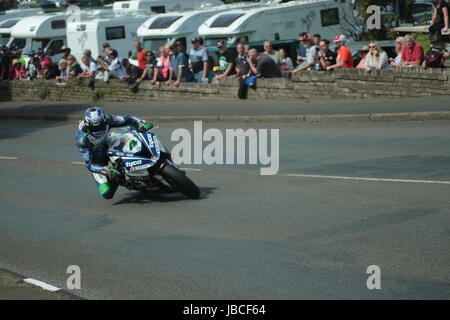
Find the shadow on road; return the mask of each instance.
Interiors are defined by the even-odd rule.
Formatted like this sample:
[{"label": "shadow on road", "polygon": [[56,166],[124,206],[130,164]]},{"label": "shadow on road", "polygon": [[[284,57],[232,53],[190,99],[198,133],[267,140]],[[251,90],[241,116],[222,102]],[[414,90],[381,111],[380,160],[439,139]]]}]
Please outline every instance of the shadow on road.
[{"label": "shadow on road", "polygon": [[[7,139],[25,136],[40,129],[61,126],[68,123],[69,116],[79,113],[81,121],[83,112],[91,104],[70,104],[64,103],[64,106],[60,108],[54,108],[59,105],[54,103],[40,104],[29,104],[19,105],[16,103],[13,105],[8,105],[8,103],[3,103],[0,107],[0,139]],[[21,130],[11,130],[8,124],[18,123],[17,127]],[[27,120],[26,123],[22,124],[23,120]],[[45,122],[43,119],[45,115]]]},{"label": "shadow on road", "polygon": [[[132,192],[134,193],[129,193],[122,199],[112,204],[114,205],[131,204],[147,204],[153,202],[162,202],[160,203],[188,200],[186,196],[178,192],[172,193],[148,192]],[[199,200],[207,199],[217,188],[203,187],[199,189],[201,193]]]}]

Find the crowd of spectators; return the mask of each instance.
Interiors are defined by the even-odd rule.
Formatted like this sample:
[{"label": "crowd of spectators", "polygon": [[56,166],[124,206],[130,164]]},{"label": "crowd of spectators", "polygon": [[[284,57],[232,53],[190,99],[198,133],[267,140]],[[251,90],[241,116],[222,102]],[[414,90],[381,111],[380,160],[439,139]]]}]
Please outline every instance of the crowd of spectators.
[{"label": "crowd of spectators", "polygon": [[[288,48],[274,49],[270,41],[263,42],[263,53],[240,42],[234,51],[229,48],[223,39],[216,42],[217,51],[209,53],[201,37],[191,38],[191,49],[187,52],[182,42],[161,46],[158,53],[145,49],[140,41],[134,41],[135,52],[129,52],[129,58],[120,57],[117,51],[105,42],[102,47],[102,54],[94,59],[89,49],[84,50],[83,55],[79,61],[71,52],[70,48],[62,47],[62,58],[58,61],[54,61],[41,49],[24,52],[20,51],[12,52],[6,47],[2,48],[1,57],[0,80],[21,80],[28,81],[37,78],[54,79],[58,82],[63,83],[71,79],[88,79],[88,87],[95,87],[95,81],[103,81],[107,82],[111,79],[123,80],[133,92],[137,92],[139,85],[146,81],[154,85],[178,86],[183,82],[210,83],[228,77],[240,78],[240,96],[245,97],[245,87],[256,88],[256,78],[288,78],[305,70],[331,71],[340,68],[362,68],[369,72],[374,69],[388,69],[394,67],[443,67],[444,60],[450,55],[439,38],[431,42],[430,50],[425,54],[422,46],[410,34],[395,40],[396,57],[391,57],[374,41],[362,47],[354,57],[347,44],[345,35],[337,35],[333,40],[324,39],[318,34],[310,35],[304,32],[299,35],[296,59],[291,59]],[[353,60],[357,55],[361,59],[357,61]],[[332,51],[332,41],[334,46]]]}]

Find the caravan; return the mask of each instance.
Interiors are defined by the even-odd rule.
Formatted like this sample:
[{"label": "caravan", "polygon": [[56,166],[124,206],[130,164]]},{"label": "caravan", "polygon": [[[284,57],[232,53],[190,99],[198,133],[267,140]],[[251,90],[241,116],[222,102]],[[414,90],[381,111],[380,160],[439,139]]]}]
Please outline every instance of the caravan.
[{"label": "caravan", "polygon": [[198,27],[206,20],[213,15],[235,9],[240,9],[242,10],[265,5],[265,2],[246,2],[240,3],[210,7],[206,7],[202,9],[180,12],[176,12],[158,15],[150,18],[138,28],[137,33],[138,37],[143,40],[143,46],[147,49],[155,51],[162,45],[167,43],[172,44],[178,41],[182,43],[189,50],[191,45],[189,39],[198,35]]},{"label": "caravan", "polygon": [[322,38],[330,39],[339,34],[346,34],[347,38],[354,40],[358,36],[351,5],[349,1],[343,2],[332,0],[297,0],[285,3],[277,3],[264,7],[247,10],[239,9],[217,14],[208,19],[198,29],[200,36],[204,37],[207,46],[214,45],[219,40],[226,40],[230,45],[239,42],[260,42],[265,40],[278,41],[297,39],[299,32],[316,33],[321,34]]},{"label": "caravan", "polygon": [[[219,0],[208,0],[208,2],[197,0],[137,0],[133,1],[123,1],[115,2],[112,11],[108,12],[101,12],[96,15],[82,15],[79,21],[69,21],[67,27],[67,36],[68,46],[72,49],[72,53],[80,59],[85,49],[90,49],[94,58],[102,54],[101,47],[103,43],[108,42],[112,48],[116,49],[119,55],[123,57],[128,56],[129,50],[133,50],[133,41],[138,40],[137,31],[138,27],[152,15],[158,16],[154,12],[161,12],[169,11],[176,8],[192,8],[196,6],[221,3]],[[151,10],[144,10],[149,7]]]},{"label": "caravan", "polygon": [[11,30],[11,37],[7,45],[7,46],[13,50],[18,50],[20,49],[26,51],[41,48],[54,59],[58,60],[62,56],[61,51],[62,46],[66,45],[66,20],[68,16],[65,14],[49,14],[45,15],[39,15],[23,18],[14,25]]}]

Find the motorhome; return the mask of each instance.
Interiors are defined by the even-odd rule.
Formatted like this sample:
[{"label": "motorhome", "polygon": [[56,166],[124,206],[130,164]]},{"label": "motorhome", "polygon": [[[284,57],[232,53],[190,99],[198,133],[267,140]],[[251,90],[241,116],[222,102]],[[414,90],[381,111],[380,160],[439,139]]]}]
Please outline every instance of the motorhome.
[{"label": "motorhome", "polygon": [[12,18],[10,19],[4,20],[0,22],[0,47],[7,45],[8,42],[10,38],[11,32],[12,27],[19,22],[20,18]]},{"label": "motorhome", "polygon": [[241,42],[255,42],[267,40],[280,41],[297,38],[300,32],[315,33],[321,34],[322,38],[332,39],[338,34],[345,34],[350,41],[358,38],[352,7],[349,1],[344,2],[332,0],[297,0],[285,3],[275,3],[271,5],[248,10],[238,9],[216,14],[205,21],[198,29],[199,35],[205,38],[206,45],[215,45],[217,40],[225,40],[230,44]]},{"label": "motorhome", "polygon": [[[190,9],[196,6],[201,7],[208,7],[223,3],[218,0],[198,1],[200,0],[136,0],[132,1],[123,1],[115,2],[113,8],[112,12],[102,12],[97,15],[82,15],[79,21],[70,21],[67,25],[67,36],[68,46],[72,49],[72,53],[79,59],[82,55],[84,50],[88,48],[91,50],[93,58],[102,54],[101,47],[103,43],[108,42],[118,53],[121,57],[127,57],[130,50],[133,50],[133,41],[138,40],[137,31],[138,27],[142,25],[150,16],[159,16],[154,12],[163,12],[178,8],[186,9]],[[145,6],[149,7],[151,4],[152,12],[145,11]],[[164,7],[164,11],[156,8],[161,6]]]},{"label": "motorhome", "polygon": [[101,50],[103,43],[108,42],[113,49],[117,50],[119,55],[127,58],[129,50],[133,50],[133,41],[138,39],[136,32],[137,28],[146,20],[148,19],[148,15],[134,11],[126,14],[118,14],[117,12],[105,13],[96,16],[82,17],[80,21],[76,21],[68,22],[67,29],[67,39],[68,45],[71,49],[73,54],[78,58],[81,58],[85,49],[90,49],[94,58],[103,54]]},{"label": "motorhome", "polygon": [[157,0],[133,0],[131,1],[118,1],[114,2],[113,6],[113,10],[117,12],[124,12],[140,10],[146,11],[148,13],[164,13],[173,11],[177,11],[189,9],[193,9],[200,8],[203,6],[215,6],[223,4],[220,0],[163,0],[165,1]]},{"label": "motorhome", "polygon": [[213,15],[235,9],[242,9],[242,10],[265,5],[264,1],[260,2],[248,2],[224,5],[213,7],[206,7],[202,9],[186,11],[180,11],[157,15],[150,18],[146,21],[138,28],[137,33],[138,37],[142,40],[145,48],[150,50],[155,51],[162,45],[167,43],[172,45],[176,42],[181,42],[189,50],[191,45],[189,39],[198,35],[198,27],[207,19]]},{"label": "motorhome", "polygon": [[11,49],[16,50],[21,49],[25,51],[28,50],[36,50],[40,48],[47,52],[53,59],[59,59],[61,55],[60,51],[62,46],[66,45],[66,20],[68,16],[65,14],[48,14],[44,15],[39,15],[23,18],[14,25],[11,30],[11,37],[7,44]]}]

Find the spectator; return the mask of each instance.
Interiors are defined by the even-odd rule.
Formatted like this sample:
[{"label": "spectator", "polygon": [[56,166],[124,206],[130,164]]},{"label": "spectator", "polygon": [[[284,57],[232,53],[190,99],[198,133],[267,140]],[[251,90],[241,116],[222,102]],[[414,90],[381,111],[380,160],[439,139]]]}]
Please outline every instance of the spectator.
[{"label": "spectator", "polygon": [[65,46],[62,46],[61,49],[61,53],[63,53],[63,55],[62,59],[67,60],[68,60],[68,58],[71,53],[71,49]]},{"label": "spectator", "polygon": [[40,71],[38,75],[37,74],[37,78],[51,78],[52,74],[52,67],[53,63],[51,58],[40,48],[37,51],[40,63]]},{"label": "spectator", "polygon": [[354,63],[352,55],[350,50],[346,45],[345,47],[346,37],[343,35],[338,35],[332,40],[336,43],[337,63],[334,65],[329,66],[328,65],[327,70],[332,70],[338,68],[352,68],[354,67]]},{"label": "spectator", "polygon": [[67,57],[67,61],[69,73],[69,77],[72,78],[76,77],[83,72],[81,67],[79,63],[77,61],[75,57],[76,56],[70,55]]},{"label": "spectator", "polygon": [[269,41],[264,41],[264,45],[263,43],[264,49],[264,54],[265,54],[271,57],[279,67],[281,67],[282,61],[278,51],[274,50],[273,47],[272,43]]},{"label": "spectator", "polygon": [[60,59],[59,63],[58,61],[58,67],[60,71],[60,73],[56,78],[57,81],[66,81],[69,79],[68,64],[67,60],[63,59]]},{"label": "spectator", "polygon": [[136,53],[135,53],[139,68],[143,71],[146,69],[147,59],[146,60],[146,55],[148,52],[148,50],[143,48],[142,45],[142,43],[138,40],[137,39],[134,43],[134,46],[136,50]]},{"label": "spectator", "polygon": [[248,51],[245,45],[241,43],[238,43],[236,49],[238,54],[235,60],[235,68],[236,74],[232,76],[244,76],[248,74],[250,70],[247,59],[248,55]]},{"label": "spectator", "polygon": [[391,66],[400,66],[401,64],[401,56],[403,47],[405,43],[405,41],[404,37],[397,37],[395,41],[395,50],[397,54],[398,55],[394,58],[389,58]]},{"label": "spectator", "polygon": [[293,70],[294,69],[294,65],[291,58],[288,56],[287,55],[286,50],[283,48],[279,49],[279,51],[281,59],[281,68],[282,76],[285,78],[290,78]]},{"label": "spectator", "polygon": [[319,46],[320,46],[321,36],[320,34],[314,34],[313,37],[313,41],[314,45]]},{"label": "spectator", "polygon": [[26,74],[26,68],[21,64],[20,60],[16,58],[16,59],[13,60],[12,65],[12,69],[10,75],[10,79],[13,80],[20,80],[25,78]]},{"label": "spectator", "polygon": [[320,51],[319,47],[315,46],[313,43],[312,39],[306,39],[302,40],[302,44],[306,49],[306,58],[298,67],[293,70],[293,74],[296,74],[301,71],[306,70],[310,70],[314,67],[318,60],[318,52]]},{"label": "spectator", "polygon": [[83,52],[83,56],[87,56],[91,62],[95,63],[96,64],[97,64],[95,59],[92,57],[92,53],[90,49],[85,49]]},{"label": "spectator", "polygon": [[336,63],[337,56],[336,53],[332,51],[329,47],[330,41],[326,39],[324,39],[320,41],[320,50],[318,54],[319,58],[320,66],[320,70],[326,70],[328,66],[337,64]]},{"label": "spectator", "polygon": [[139,82],[136,81],[141,78],[143,71],[141,68],[130,63],[128,59],[122,59],[121,62],[123,67],[126,71],[127,75],[123,80],[127,80],[129,89],[135,93],[138,91]]},{"label": "spectator", "polygon": [[13,55],[12,53],[7,46],[3,46],[2,51],[3,54],[1,58],[1,75],[0,80],[8,80],[10,76],[9,71],[10,71],[10,67],[13,59]]},{"label": "spectator", "polygon": [[365,45],[360,49],[358,50],[358,54],[361,58],[361,59],[356,67],[357,68],[365,68],[365,64],[367,56],[369,52],[369,46]]},{"label": "spectator", "polygon": [[301,65],[306,58],[306,49],[303,44],[303,41],[307,39],[308,39],[308,34],[304,32],[303,32],[299,34],[298,41],[299,44],[298,49],[298,54],[296,62],[297,66]]},{"label": "spectator", "polygon": [[218,69],[215,79],[218,80],[222,79],[224,77],[235,75],[234,60],[232,53],[228,50],[225,40],[220,40],[218,41],[217,42],[217,48],[219,49],[219,53],[217,53]]},{"label": "spectator", "polygon": [[416,43],[414,38],[410,35],[405,35],[405,45],[403,46],[401,60],[401,66],[410,67],[421,66],[424,59],[424,51],[422,47],[419,43]]},{"label": "spectator", "polygon": [[189,64],[187,56],[182,51],[184,47],[180,42],[176,42],[174,47],[171,47],[170,49],[173,55],[170,65],[170,79],[166,84],[178,86],[182,82],[189,82],[193,81],[194,76],[189,68]]},{"label": "spectator", "polygon": [[104,81],[108,82],[111,77],[117,79],[123,80],[127,78],[127,72],[121,63],[122,59],[118,56],[118,54],[116,50],[112,49],[113,50],[108,51],[107,56],[110,61],[112,62],[110,64],[106,69]]},{"label": "spectator", "polygon": [[34,80],[37,76],[39,72],[40,67],[39,58],[32,56],[30,59],[29,64],[28,62],[27,74],[26,76],[27,80]]},{"label": "spectator", "polygon": [[250,68],[252,73],[263,78],[273,78],[282,77],[280,69],[273,59],[269,56],[264,54],[259,54],[256,49],[250,49],[247,59]]},{"label": "spectator", "polygon": [[425,59],[422,65],[425,68],[443,68],[444,66],[445,61],[449,56],[450,54],[446,49],[443,44],[442,40],[438,39],[431,42],[430,48],[425,57]]},{"label": "spectator", "polygon": [[81,65],[80,65],[82,72],[76,77],[80,78],[83,78],[88,79],[95,78],[97,73],[97,64],[87,55],[83,55],[81,59]]},{"label": "spectator", "polygon": [[435,0],[435,7],[434,9],[430,27],[429,28],[429,32],[430,40],[440,40],[442,37],[442,32],[447,33],[449,26],[449,7],[446,0]]},{"label": "spectator", "polygon": [[145,79],[147,79],[151,80],[154,78],[155,70],[157,65],[157,61],[153,52],[154,51],[148,51],[146,54],[146,68],[142,73],[141,77],[135,81],[139,84]]},{"label": "spectator", "polygon": [[201,40],[197,37],[191,39],[192,48],[189,53],[190,67],[194,75],[194,81],[196,82],[203,83],[208,82],[208,62],[209,60],[207,52],[205,48],[201,47],[200,41]]},{"label": "spectator", "polygon": [[166,45],[159,48],[160,53],[160,57],[157,63],[153,79],[150,82],[159,86],[161,81],[165,82],[166,81],[170,80],[169,75],[170,77],[170,54],[169,56],[170,46]]},{"label": "spectator", "polygon": [[381,70],[382,69],[387,69],[390,67],[387,53],[379,47],[379,45],[375,42],[371,42],[368,47],[369,48],[369,52],[366,57],[364,67],[367,71],[371,71],[373,69]]}]

